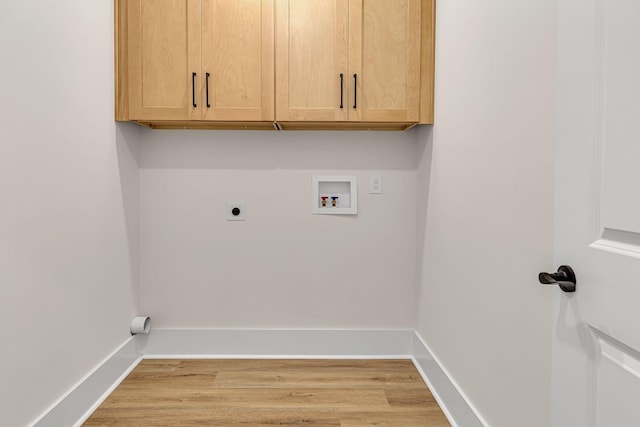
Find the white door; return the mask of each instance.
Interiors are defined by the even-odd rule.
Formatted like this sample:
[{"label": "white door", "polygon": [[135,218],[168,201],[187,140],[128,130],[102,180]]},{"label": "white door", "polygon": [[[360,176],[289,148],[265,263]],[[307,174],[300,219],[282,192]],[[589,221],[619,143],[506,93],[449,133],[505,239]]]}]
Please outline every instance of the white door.
[{"label": "white door", "polygon": [[564,293],[558,288],[552,290],[554,297],[552,404],[552,426],[557,427],[640,427],[640,0],[559,0],[559,54],[555,213],[555,265],[569,264],[578,276],[576,293]]}]

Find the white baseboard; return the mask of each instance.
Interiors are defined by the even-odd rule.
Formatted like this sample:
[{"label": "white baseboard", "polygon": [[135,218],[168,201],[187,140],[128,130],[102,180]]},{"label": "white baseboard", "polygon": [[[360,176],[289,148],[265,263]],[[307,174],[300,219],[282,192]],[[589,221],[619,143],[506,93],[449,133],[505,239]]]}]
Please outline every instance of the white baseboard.
[{"label": "white baseboard", "polygon": [[487,427],[489,426],[439,361],[434,355],[423,339],[416,332],[414,335],[413,347],[412,351],[414,364],[420,373],[453,427]]},{"label": "white baseboard", "polygon": [[142,359],[177,358],[332,358],[411,359],[436,398],[453,427],[487,427],[485,423],[439,363],[421,337],[411,330],[332,330],[316,329],[310,330],[286,329],[153,329],[149,335],[138,335],[128,340],[35,423],[36,427],[80,426]]},{"label": "white baseboard", "polygon": [[99,365],[59,400],[52,405],[47,411],[32,424],[36,427],[49,427],[72,426],[84,421],[106,397],[140,361],[140,349],[136,342],[136,336],[128,339]]},{"label": "white baseboard", "polygon": [[413,330],[303,330],[265,329],[259,330],[241,329],[156,329],[149,335],[142,354],[146,358],[188,357],[281,357],[285,358],[302,357],[328,358],[335,357],[379,357],[390,358],[394,357],[409,358],[411,354]]}]

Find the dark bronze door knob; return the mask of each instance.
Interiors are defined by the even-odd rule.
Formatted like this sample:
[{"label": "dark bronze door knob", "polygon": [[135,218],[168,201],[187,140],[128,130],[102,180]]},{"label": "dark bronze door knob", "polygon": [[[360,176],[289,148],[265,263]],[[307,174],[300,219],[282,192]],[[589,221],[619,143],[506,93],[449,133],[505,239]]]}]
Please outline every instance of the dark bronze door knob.
[{"label": "dark bronze door knob", "polygon": [[543,272],[539,273],[539,282],[542,284],[553,285],[557,284],[565,292],[575,292],[576,288],[576,277],[574,272],[571,267],[566,265],[561,265],[556,273],[549,273]]}]

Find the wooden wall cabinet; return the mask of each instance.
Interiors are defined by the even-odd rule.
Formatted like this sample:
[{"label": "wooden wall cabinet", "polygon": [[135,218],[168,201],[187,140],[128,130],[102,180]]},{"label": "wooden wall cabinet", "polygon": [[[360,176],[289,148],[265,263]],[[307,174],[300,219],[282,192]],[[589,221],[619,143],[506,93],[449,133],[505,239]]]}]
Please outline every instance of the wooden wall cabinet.
[{"label": "wooden wall cabinet", "polygon": [[117,0],[117,68],[116,119],[134,121],[156,127],[207,127],[217,123],[224,127],[260,126],[257,122],[263,122],[267,128],[272,128],[274,119],[274,55],[273,0]]},{"label": "wooden wall cabinet", "polygon": [[292,122],[351,122],[351,127],[357,127],[358,123],[369,123],[364,127],[394,123],[407,126],[420,122],[421,98],[421,47],[422,29],[421,0],[276,0],[276,120],[285,128],[301,128],[307,125]]},{"label": "wooden wall cabinet", "polygon": [[433,123],[434,0],[116,0],[116,120],[133,121],[156,128],[344,129],[406,129],[418,123]]}]

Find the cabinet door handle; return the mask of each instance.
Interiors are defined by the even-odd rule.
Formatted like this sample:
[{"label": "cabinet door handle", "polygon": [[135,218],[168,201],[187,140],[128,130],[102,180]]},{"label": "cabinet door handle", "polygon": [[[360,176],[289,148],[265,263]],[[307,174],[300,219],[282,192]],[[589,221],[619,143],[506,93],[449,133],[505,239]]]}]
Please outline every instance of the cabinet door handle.
[{"label": "cabinet door handle", "polygon": [[210,73],[207,72],[206,75],[206,107],[208,108],[212,107],[211,106],[209,102],[209,81]]},{"label": "cabinet door handle", "polygon": [[357,74],[355,74],[353,75],[354,79],[354,103],[353,108],[356,109],[357,109]]},{"label": "cabinet door handle", "polygon": [[343,92],[344,82],[343,84],[344,74],[342,73],[341,72],[339,76],[340,78],[340,109],[343,109]]},{"label": "cabinet door handle", "polygon": [[193,108],[196,108],[197,106],[195,98],[195,81],[197,74],[196,72],[192,72],[192,102]]}]

